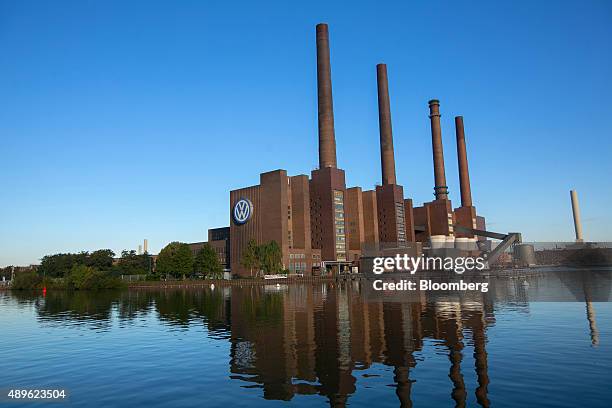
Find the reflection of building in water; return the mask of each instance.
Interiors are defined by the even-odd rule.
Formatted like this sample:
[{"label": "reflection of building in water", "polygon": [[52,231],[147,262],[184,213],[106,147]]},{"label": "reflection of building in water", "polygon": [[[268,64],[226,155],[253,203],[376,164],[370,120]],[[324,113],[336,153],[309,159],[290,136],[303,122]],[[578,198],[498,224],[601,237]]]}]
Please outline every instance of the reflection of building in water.
[{"label": "reflection of building in water", "polygon": [[599,331],[597,327],[596,319],[595,310],[593,303],[593,299],[591,287],[590,276],[582,276],[582,283],[584,298],[586,305],[586,310],[587,318],[589,325],[590,335],[591,339],[591,343],[594,347],[599,345]]},{"label": "reflection of building in water", "polygon": [[290,400],[295,395],[317,394],[327,398],[331,406],[344,406],[355,391],[359,372],[379,363],[393,368],[396,393],[402,407],[412,406],[411,395],[413,384],[409,373],[417,364],[413,353],[423,350],[425,338],[440,340],[449,357],[450,397],[457,406],[465,406],[468,395],[464,379],[466,367],[461,367],[466,348],[472,348],[475,361],[474,371],[478,385],[474,394],[480,406],[490,406],[486,389],[489,384],[486,345],[486,327],[494,322],[492,304],[486,302],[483,296],[466,299],[426,299],[422,297],[415,302],[368,302],[360,291],[360,285],[351,283],[339,285],[291,285],[278,289],[266,290],[258,287],[232,288],[231,305],[231,368],[232,378],[243,380],[263,388],[264,399]]},{"label": "reflection of building in water", "polygon": [[597,346],[599,343],[599,331],[597,327],[595,315],[595,310],[592,301],[587,301],[586,304],[587,319],[589,323],[590,333],[592,345]]},{"label": "reflection of building in water", "polygon": [[[609,274],[598,277],[597,272],[579,273],[574,271],[554,277],[550,275],[517,279],[496,279],[488,293],[465,293],[445,296],[420,293],[412,299],[368,296],[372,287],[359,283],[265,286],[227,286],[209,290],[102,291],[93,296],[89,293],[50,291],[44,299],[34,298],[38,319],[43,325],[74,324],[97,330],[109,330],[114,320],[125,327],[138,322],[151,313],[164,324],[183,328],[205,325],[207,337],[230,340],[230,375],[246,387],[261,388],[266,399],[290,400],[297,395],[320,395],[333,406],[345,406],[357,389],[368,386],[367,369],[375,365],[387,366],[392,373],[395,393],[402,407],[412,406],[412,391],[420,389],[420,383],[413,383],[415,366],[421,372],[429,370],[428,359],[423,360],[424,352],[433,347],[436,355],[446,355],[448,360],[448,397],[457,406],[474,405],[489,406],[488,376],[487,329],[495,322],[494,315],[506,306],[519,313],[527,313],[530,300],[549,300],[546,288],[560,294],[566,288],[563,300],[584,301],[591,343],[597,345],[599,338],[595,317],[594,302],[609,301],[611,288]],[[32,294],[15,291],[10,296],[32,303]]]}]

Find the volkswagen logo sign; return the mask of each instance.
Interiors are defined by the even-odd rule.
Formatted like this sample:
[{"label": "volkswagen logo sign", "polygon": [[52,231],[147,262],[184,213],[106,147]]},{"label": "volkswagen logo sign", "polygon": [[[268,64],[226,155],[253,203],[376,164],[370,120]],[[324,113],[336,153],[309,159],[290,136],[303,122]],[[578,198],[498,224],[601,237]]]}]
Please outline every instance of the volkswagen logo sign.
[{"label": "volkswagen logo sign", "polygon": [[245,198],[240,198],[235,204],[232,211],[232,217],[235,224],[241,225],[246,223],[250,219],[252,214],[253,208],[251,201]]}]

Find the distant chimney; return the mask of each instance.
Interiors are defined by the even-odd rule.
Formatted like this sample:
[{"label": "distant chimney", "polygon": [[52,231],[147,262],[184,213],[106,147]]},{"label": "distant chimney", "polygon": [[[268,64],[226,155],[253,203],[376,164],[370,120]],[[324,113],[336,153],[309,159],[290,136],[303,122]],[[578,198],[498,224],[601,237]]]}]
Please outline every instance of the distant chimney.
[{"label": "distant chimney", "polygon": [[333,109],[333,104],[331,78],[330,56],[328,26],[327,24],[317,24],[316,29],[317,63],[318,106],[319,147],[319,167],[337,167]]},{"label": "distant chimney", "polygon": [[144,253],[148,253],[148,239],[144,239]]},{"label": "distant chimney", "polygon": [[142,245],[139,245],[138,248],[138,255],[141,255],[142,253]]},{"label": "distant chimney", "polygon": [[472,202],[468,165],[464,128],[463,117],[458,115],[455,119],[457,150],[460,183],[461,203],[461,207],[472,207]]},{"label": "distant chimney", "polygon": [[378,96],[379,116],[380,142],[381,155],[382,185],[393,184],[397,184],[396,179],[394,153],[392,130],[389,93],[388,88],[388,80],[386,64],[377,64],[377,71]]},{"label": "distant chimney", "polygon": [[432,138],[432,144],[435,182],[434,191],[436,199],[447,199],[448,189],[446,183],[443,152],[440,121],[439,101],[435,99],[429,101]]},{"label": "distant chimney", "polygon": [[575,233],[576,242],[580,243],[583,242],[583,237],[581,219],[577,193],[575,190],[571,190],[570,192],[572,207],[574,221]]}]

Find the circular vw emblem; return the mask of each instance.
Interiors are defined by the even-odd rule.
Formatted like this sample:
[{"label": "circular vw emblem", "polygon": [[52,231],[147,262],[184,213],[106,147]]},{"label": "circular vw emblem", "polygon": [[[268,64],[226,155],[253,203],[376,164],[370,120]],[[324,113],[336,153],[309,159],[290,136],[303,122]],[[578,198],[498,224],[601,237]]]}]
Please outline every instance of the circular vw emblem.
[{"label": "circular vw emblem", "polygon": [[235,204],[232,211],[232,216],[235,223],[239,225],[245,224],[250,218],[252,214],[253,208],[251,201],[245,198],[240,198]]}]

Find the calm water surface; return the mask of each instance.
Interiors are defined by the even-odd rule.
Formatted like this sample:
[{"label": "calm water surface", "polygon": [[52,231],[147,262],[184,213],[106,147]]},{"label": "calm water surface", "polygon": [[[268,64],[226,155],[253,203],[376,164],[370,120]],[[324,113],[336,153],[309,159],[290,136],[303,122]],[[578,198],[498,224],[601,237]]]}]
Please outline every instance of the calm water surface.
[{"label": "calm water surface", "polygon": [[[496,279],[489,293],[443,294],[422,293],[405,301],[370,291],[371,283],[317,284],[170,290],[138,290],[90,293],[49,292],[43,297],[41,293],[0,292],[0,388],[64,388],[70,391],[69,406],[249,406],[315,406],[455,406],[612,407],[612,393],[609,383],[612,366],[612,305],[609,301],[610,283],[609,274],[593,276],[573,275],[567,279],[554,275],[515,279]],[[21,401],[6,406],[26,406]]]}]

